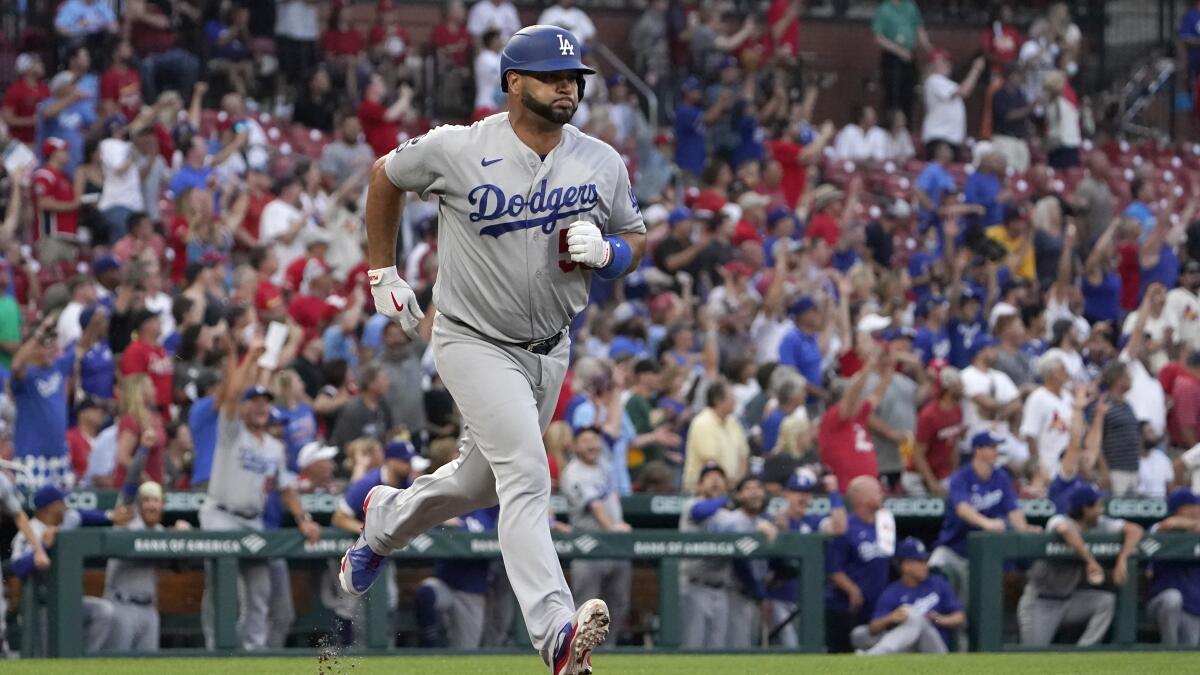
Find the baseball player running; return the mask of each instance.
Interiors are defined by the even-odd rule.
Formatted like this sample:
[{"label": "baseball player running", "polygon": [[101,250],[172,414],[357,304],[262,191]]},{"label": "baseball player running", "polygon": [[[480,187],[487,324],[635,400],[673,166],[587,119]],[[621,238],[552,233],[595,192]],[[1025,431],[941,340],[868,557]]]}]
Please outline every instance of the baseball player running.
[{"label": "baseball player running", "polygon": [[412,288],[397,275],[394,243],[405,191],[439,198],[439,270],[433,296],[437,308],[432,343],[437,370],[461,410],[466,428],[460,458],[402,490],[380,485],[366,496],[364,532],[342,560],[341,582],[346,593],[363,594],[378,575],[383,560],[419,534],[451,518],[500,503],[498,531],[506,567],[532,641],[554,675],[591,672],[590,652],[607,637],[609,617],[605,603],[590,599],[576,610],[547,525],[550,481],[541,435],[548,425],[569,362],[568,326],[586,304],[592,276],[615,280],[636,267],[645,248],[645,229],[625,166],[614,149],[568,125],[583,92],[583,75],[594,73],[580,62],[580,44],[568,30],[538,24],[514,33],[501,55],[502,90],[507,91],[509,112],[493,115],[468,127],[444,126],[408,141],[374,163],[365,213],[368,235],[369,277],[377,310],[414,334],[423,315]]}]

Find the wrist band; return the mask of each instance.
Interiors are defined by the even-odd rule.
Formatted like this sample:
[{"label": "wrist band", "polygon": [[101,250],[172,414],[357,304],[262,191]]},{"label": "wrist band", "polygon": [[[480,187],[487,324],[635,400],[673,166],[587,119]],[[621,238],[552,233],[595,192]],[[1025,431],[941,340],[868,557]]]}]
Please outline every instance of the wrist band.
[{"label": "wrist band", "polygon": [[843,508],[845,505],[844,499],[840,492],[836,491],[831,491],[828,496],[831,508]]},{"label": "wrist band", "polygon": [[607,280],[617,279],[627,271],[633,259],[633,253],[627,242],[618,236],[605,236],[604,240],[609,244],[611,251],[610,259],[606,265],[595,270],[596,275]]}]

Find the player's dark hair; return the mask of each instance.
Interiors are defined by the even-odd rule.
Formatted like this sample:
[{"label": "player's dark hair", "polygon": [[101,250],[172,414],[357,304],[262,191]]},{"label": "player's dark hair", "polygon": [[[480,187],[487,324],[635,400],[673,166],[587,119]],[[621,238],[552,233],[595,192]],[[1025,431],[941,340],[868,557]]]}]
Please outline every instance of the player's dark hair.
[{"label": "player's dark hair", "polygon": [[1117,380],[1126,373],[1126,364],[1116,359],[1114,359],[1106,365],[1101,373],[1100,382],[1103,389],[1110,389]]},{"label": "player's dark hair", "polygon": [[724,400],[728,394],[727,387],[724,381],[719,380],[710,384],[705,393],[705,401],[706,407],[712,408]]}]

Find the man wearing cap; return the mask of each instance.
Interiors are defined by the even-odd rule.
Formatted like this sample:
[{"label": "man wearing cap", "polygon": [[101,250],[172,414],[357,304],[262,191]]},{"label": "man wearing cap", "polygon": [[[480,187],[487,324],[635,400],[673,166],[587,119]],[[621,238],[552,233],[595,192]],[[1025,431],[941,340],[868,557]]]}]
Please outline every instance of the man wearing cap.
[{"label": "man wearing cap", "polygon": [[[719,648],[725,644],[728,627],[728,598],[726,591],[732,584],[729,560],[717,558],[680,559],[679,572],[682,626],[681,631],[681,646],[685,649],[706,649]],[[710,520],[722,513],[728,502],[726,474],[718,463],[709,463],[700,469],[694,496],[685,502],[682,509],[678,528],[680,532],[693,533],[706,531]]]},{"label": "man wearing cap", "polygon": [[78,363],[78,376],[77,387],[85,394],[96,398],[103,405],[114,404],[115,360],[108,341],[109,315],[108,310],[98,303],[92,303],[83,308],[79,315],[78,323],[82,332],[78,339],[64,345],[64,352],[74,353]]},{"label": "man wearing cap", "polygon": [[853,629],[851,639],[859,654],[880,655],[912,652],[941,654],[946,653],[952,631],[962,627],[966,620],[965,613],[955,594],[943,577],[929,574],[929,555],[923,542],[915,537],[907,537],[898,544],[896,554],[899,570],[899,579],[886,587],[876,602],[870,623]]},{"label": "man wearing cap", "polygon": [[970,440],[971,456],[970,463],[958,469],[950,478],[947,499],[947,514],[933,551],[931,564],[949,579],[958,597],[965,598],[969,584],[969,570],[967,560],[967,535],[973,531],[1035,531],[1039,528],[1029,526],[1018,503],[1012,477],[1005,469],[998,466],[1000,439],[985,431],[974,433]]},{"label": "man wearing cap", "polygon": [[[1159,628],[1162,645],[1200,648],[1200,563],[1184,561],[1157,561],[1150,564],[1152,578],[1147,613],[1155,619]],[[1166,532],[1200,533],[1200,496],[1185,487],[1172,492],[1167,499],[1168,517],[1152,526],[1151,533]]]},{"label": "man wearing cap", "polygon": [[[736,559],[731,562],[735,582],[727,588],[728,624],[724,646],[728,649],[747,649],[760,643],[761,632],[770,628],[763,623],[769,615],[770,607],[766,592],[769,562],[765,559]],[[721,512],[709,520],[706,530],[714,532],[758,533],[772,543],[778,534],[778,528],[763,514],[767,503],[762,480],[756,475],[747,475],[740,480],[734,492],[734,500],[738,508]]]},{"label": "man wearing cap", "polygon": [[71,486],[74,480],[65,439],[68,424],[67,405],[67,382],[75,368],[75,352],[60,353],[51,321],[52,316],[41,322],[13,357],[11,391],[16,410],[16,420],[13,440],[16,460],[29,470],[18,475],[17,482],[31,490],[46,485]]},{"label": "man wearing cap", "polygon": [[42,144],[43,165],[33,173],[32,184],[34,208],[37,225],[33,240],[38,243],[38,259],[49,265],[74,255],[74,243],[78,235],[80,202],[75,193],[73,182],[67,173],[70,160],[68,144],[60,138],[50,136]]},{"label": "man wearing cap", "polygon": [[668,214],[667,219],[669,235],[655,246],[653,258],[656,266],[665,273],[672,275],[683,270],[695,277],[700,266],[699,262],[712,240],[710,229],[702,226],[693,238],[694,223],[692,211],[685,207],[677,207]]},{"label": "man wearing cap", "polygon": [[[393,440],[384,446],[383,463],[348,485],[333,514],[331,522],[332,526],[354,535],[361,533],[365,517],[364,502],[371,489],[382,484],[401,489],[411,487],[412,459],[416,456],[412,444],[403,440]],[[338,618],[337,629],[342,646],[354,645],[355,639],[354,622],[361,621],[360,598],[337,592],[332,609]],[[393,574],[385,573],[389,605],[394,607],[398,599],[398,593]],[[336,586],[337,568],[336,561],[330,561],[330,582]]]},{"label": "man wearing cap", "polygon": [[1106,575],[1082,538],[1085,533],[1123,534],[1123,542],[1112,569],[1110,580],[1113,586],[1122,586],[1129,581],[1127,559],[1135,552],[1144,532],[1140,526],[1123,520],[1110,518],[1104,514],[1104,494],[1090,484],[1082,484],[1067,497],[1068,512],[1056,514],[1047,522],[1046,531],[1058,535],[1080,560],[1038,559],[1029,570],[1025,589],[1018,604],[1017,613],[1021,644],[1025,646],[1048,646],[1062,624],[1086,625],[1076,644],[1083,647],[1098,644],[1107,633],[1115,612],[1115,596],[1112,592],[1096,588],[1105,583]]},{"label": "man wearing cap", "polygon": [[318,441],[313,441],[301,448],[297,456],[297,466],[299,470],[297,488],[301,493],[322,492],[331,492],[333,488],[333,477],[336,467],[334,460],[339,452],[337,447],[323,444]]},{"label": "man wearing cap", "polygon": [[[787,502],[786,508],[777,514],[774,522],[781,532],[804,534],[822,533],[831,536],[841,535],[846,530],[847,514],[843,497],[837,490],[833,476],[824,476],[830,504],[829,514],[823,517],[809,512],[813,496],[818,487],[818,482],[813,471],[807,468],[796,468],[788,478],[784,486],[784,496]],[[797,634],[792,621],[798,615],[799,593],[798,571],[794,566],[794,561],[773,559],[769,563],[770,568],[766,594],[770,604],[770,633],[778,635],[779,646],[791,648],[798,646]]]},{"label": "man wearing cap", "polygon": [[49,88],[44,80],[45,70],[40,57],[31,53],[21,53],[16,57],[15,68],[18,78],[9,85],[5,93],[0,110],[13,138],[32,147],[37,136],[37,106],[51,95]]},{"label": "man wearing cap", "polygon": [[302,232],[305,248],[305,254],[291,262],[285,270],[284,275],[284,288],[292,292],[297,292],[305,288],[307,282],[315,273],[309,269],[309,265],[319,265],[328,270],[328,265],[325,259],[334,235],[322,227],[307,227]]},{"label": "man wearing cap", "polygon": [[[158,562],[147,559],[128,559],[110,558],[106,566],[104,598],[113,604],[114,620],[109,649],[119,652],[157,652],[159,648],[159,636],[160,616],[157,608]],[[147,481],[139,486],[136,493],[136,514],[124,528],[129,531],[163,531],[163,489],[157,482]],[[180,520],[175,523],[176,530],[191,529],[188,521]]]},{"label": "man wearing cap", "polygon": [[[218,412],[217,439],[207,497],[199,513],[201,528],[213,530],[262,530],[263,513],[269,493],[278,488],[283,505],[291,512],[301,533],[310,542],[318,539],[320,529],[304,510],[295,489],[296,477],[288,470],[286,452],[282,443],[267,433],[272,395],[265,387],[251,384],[258,369],[257,362],[265,350],[262,339],[256,337],[239,365],[236,354],[228,355],[223,375],[224,387],[217,392],[215,406]],[[246,593],[239,609],[239,643],[246,650],[263,650],[269,637],[267,619],[271,588],[269,565],[262,561],[245,561],[240,566],[239,576]],[[211,594],[211,565],[205,565],[208,576],[202,603],[202,622],[208,647],[214,646]]]},{"label": "man wearing cap", "polygon": [[[50,138],[59,138],[65,143],[68,155],[64,170],[68,175],[72,175],[83,159],[84,134],[96,121],[94,105],[82,88],[78,87],[75,74],[69,71],[61,71],[50,80],[49,87],[51,96],[39,103],[37,108],[38,128],[38,137],[43,143]],[[48,158],[43,149],[43,160]]]},{"label": "man wearing cap", "polygon": [[935,360],[947,360],[950,355],[951,343],[947,323],[948,319],[949,303],[942,295],[929,295],[917,306],[914,312],[916,317],[923,320],[913,341],[914,347],[926,365]]},{"label": "man wearing cap", "polygon": [[134,312],[132,322],[136,332],[136,339],[122,352],[119,367],[122,376],[139,373],[143,373],[149,376],[154,384],[159,412],[166,419],[170,413],[170,407],[173,402],[174,366],[166,351],[159,343],[162,331],[162,323],[158,314],[147,309],[139,309]]},{"label": "man wearing cap", "polygon": [[[34,571],[46,569],[45,552],[53,549],[57,533],[85,526],[125,525],[132,516],[132,510],[124,506],[105,512],[68,508],[65,501],[69,493],[52,485],[45,485],[35,492],[33,497],[34,517],[12,540],[11,568],[18,578],[27,579]],[[84,647],[86,653],[94,653],[109,648],[111,635],[115,622],[114,607],[109,600],[85,595],[82,599],[82,616]],[[41,547],[30,543],[34,541],[40,541]]]},{"label": "man wearing cap", "polygon": [[[991,430],[1000,435],[1003,424],[1021,412],[1022,404],[1017,387],[1007,375],[993,368],[996,352],[996,339],[985,334],[973,339],[970,365],[961,371],[964,395],[963,412],[963,421],[967,428],[968,434],[973,435],[985,430]],[[1006,451],[1011,451],[1010,444],[1005,444]]]},{"label": "man wearing cap", "polygon": [[821,332],[822,328],[823,314],[816,300],[812,296],[802,295],[792,304],[789,312],[796,323],[784,337],[779,347],[779,364],[794,367],[806,380],[810,404],[829,397],[823,386],[824,381],[822,365],[823,357],[822,353],[826,342]]},{"label": "man wearing cap", "polygon": [[[572,458],[563,469],[559,478],[560,489],[567,499],[572,527],[575,531],[628,532],[632,529],[624,520],[618,485],[614,479],[609,460],[601,455],[606,447],[603,431],[596,427],[584,427],[576,433],[572,446]],[[615,635],[622,635],[627,628],[626,623],[629,613],[632,570],[630,560],[579,560],[570,562],[573,591],[576,597],[601,597],[610,607],[611,629]]]},{"label": "man wearing cap", "polygon": [[[48,568],[50,560],[43,547],[41,539],[32,529],[30,520],[24,510],[23,497],[7,471],[0,469],[0,515],[6,514],[11,517],[18,532],[22,533],[27,541],[33,543],[30,562],[36,570],[41,571]],[[6,622],[7,608],[4,597],[6,593],[0,592],[0,661],[8,656],[8,646],[6,640]],[[2,570],[0,570],[0,588],[4,587]]]},{"label": "man wearing cap", "polygon": [[716,121],[725,111],[725,103],[715,103],[709,107],[704,106],[704,92],[703,83],[695,77],[690,77],[681,84],[681,98],[675,107],[674,132],[676,142],[675,163],[689,174],[694,182],[703,173],[707,159],[707,149],[706,134],[708,126]]},{"label": "man wearing cap", "polygon": [[961,84],[953,81],[948,77],[952,70],[950,54],[943,49],[933,49],[927,57],[930,72],[923,83],[925,115],[920,138],[928,150],[933,143],[946,143],[954,147],[960,146],[966,141],[967,121],[964,100],[970,97],[987,64],[983,56],[974,59],[970,70]]},{"label": "man wearing cap", "polygon": [[888,581],[891,560],[895,552],[896,542],[895,519],[883,506],[883,492],[878,480],[870,476],[859,476],[850,482],[846,497],[850,505],[845,532],[828,542],[826,549],[826,572],[828,576],[825,591],[826,625],[826,642],[830,652],[848,652],[854,650],[850,638],[853,628],[869,621],[876,602]]}]

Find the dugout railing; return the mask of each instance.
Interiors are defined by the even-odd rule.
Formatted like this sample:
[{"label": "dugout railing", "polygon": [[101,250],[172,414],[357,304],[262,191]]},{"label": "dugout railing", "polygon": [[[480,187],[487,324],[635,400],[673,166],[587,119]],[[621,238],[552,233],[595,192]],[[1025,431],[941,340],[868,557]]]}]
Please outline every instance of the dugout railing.
[{"label": "dugout railing", "polygon": [[[971,651],[1013,651],[1022,649],[1019,644],[1004,642],[1004,624],[1003,579],[1008,561],[1030,561],[1043,558],[1078,560],[1078,556],[1057,535],[1026,533],[976,533],[968,535],[968,548],[970,572],[968,595],[968,630]],[[1152,648],[1156,646],[1137,642],[1138,623],[1140,618],[1139,593],[1144,567],[1152,561],[1191,561],[1200,564],[1200,535],[1176,533],[1151,534],[1147,533],[1139,544],[1135,555],[1130,556],[1127,565],[1128,581],[1121,587],[1104,587],[1116,594],[1116,608],[1108,639],[1095,649],[1127,648]],[[1093,556],[1109,571],[1122,546],[1122,534],[1108,535],[1089,535],[1084,538]]]},{"label": "dugout railing", "polygon": [[[59,533],[53,553],[53,564],[47,572],[35,576],[23,594],[22,613],[27,629],[37,625],[36,598],[45,598],[45,654],[54,657],[83,657],[82,621],[83,573],[86,560],[117,558],[162,560],[211,559],[214,570],[213,599],[216,655],[236,651],[237,573],[240,559],[328,559],[340,557],[355,538],[328,534],[310,544],[294,532],[125,531],[118,529],[83,529]],[[652,561],[658,566],[659,612],[661,623],[657,644],[670,648],[679,646],[680,607],[678,562],[682,558],[769,558],[795,560],[804,605],[797,620],[800,650],[817,653],[824,650],[823,586],[824,582],[823,540],[820,535],[782,534],[771,544],[754,534],[690,534],[671,532],[644,531],[629,533],[577,533],[554,538],[561,559],[616,559]],[[437,530],[421,535],[394,556],[399,561],[431,561],[437,559],[489,559],[501,556],[496,535]],[[393,652],[394,632],[383,584],[377,584],[365,595],[366,634],[360,642],[365,653]],[[32,634],[21,642],[31,644]]]}]

